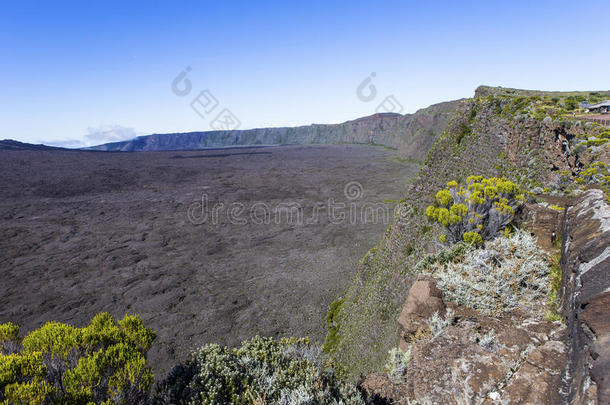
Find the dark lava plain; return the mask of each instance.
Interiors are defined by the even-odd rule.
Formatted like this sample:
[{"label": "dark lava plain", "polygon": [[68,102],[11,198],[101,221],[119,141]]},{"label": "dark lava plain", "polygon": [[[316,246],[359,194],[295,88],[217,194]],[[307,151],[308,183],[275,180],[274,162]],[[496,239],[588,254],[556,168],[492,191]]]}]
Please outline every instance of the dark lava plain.
[{"label": "dark lava plain", "polygon": [[[380,239],[391,218],[365,223],[359,215],[368,208],[385,207],[390,216],[396,203],[419,167],[394,158],[394,151],[372,146],[338,145],[334,146],[288,146],[164,152],[116,153],[73,151],[0,151],[0,322],[11,321],[22,325],[22,334],[52,319],[82,326],[99,311],[107,311],[118,317],[136,312],[159,335],[149,355],[158,377],[199,345],[212,342],[232,345],[257,334],[267,336],[306,335],[321,343],[325,334],[324,317],[330,302],[351,282],[358,259]],[[302,207],[304,224],[285,207]],[[353,183],[349,200],[343,191],[349,182],[361,183],[363,194],[359,195],[358,185]],[[200,203],[206,195],[209,217],[204,219]],[[336,207],[335,217],[329,216],[328,203],[331,198]],[[195,223],[189,221],[189,206]]]}]

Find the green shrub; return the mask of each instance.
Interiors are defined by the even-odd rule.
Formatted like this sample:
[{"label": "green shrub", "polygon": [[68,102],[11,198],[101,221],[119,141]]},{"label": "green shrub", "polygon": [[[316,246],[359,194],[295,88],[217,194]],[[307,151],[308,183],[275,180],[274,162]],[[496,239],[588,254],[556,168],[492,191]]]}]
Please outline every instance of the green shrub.
[{"label": "green shrub", "polygon": [[143,326],[141,319],[137,316],[126,316],[117,323],[109,313],[97,314],[88,326],[81,328],[57,322],[48,322],[40,328],[31,332],[20,342],[16,342],[18,327],[12,324],[0,325],[2,339],[9,337],[20,349],[12,353],[0,355],[0,400],[7,404],[45,404],[49,403],[66,404],[96,403],[113,404],[136,404],[145,401],[154,378],[150,369],[146,364],[146,353],[155,339],[155,334]]},{"label": "green shrub", "polygon": [[449,249],[443,250],[435,254],[429,254],[422,259],[414,266],[413,271],[414,274],[422,273],[426,271],[434,264],[440,264],[444,265],[449,263],[460,262],[468,251],[470,246],[462,242],[456,244]]},{"label": "green shrub", "polygon": [[19,326],[10,322],[4,324],[0,324],[0,354],[8,354],[14,351],[15,345],[19,331]]},{"label": "green shrub", "polygon": [[504,178],[484,178],[480,176],[470,176],[467,180],[467,188],[462,187],[455,181],[450,181],[445,189],[438,191],[435,196],[435,202],[427,208],[425,214],[431,220],[439,223],[447,229],[446,238],[441,238],[452,244],[462,240],[468,243],[479,245],[485,240],[499,236],[501,231],[511,222],[517,209],[522,205],[524,198],[519,189],[515,184]]},{"label": "green shrub", "polygon": [[9,322],[4,324],[0,324],[0,343],[11,340],[15,340],[17,338],[20,327],[17,325],[13,323]]},{"label": "green shrub", "polygon": [[592,184],[597,184],[604,192],[608,201],[610,202],[610,165],[598,161],[583,169],[575,179],[576,183],[581,185]]},{"label": "green shrub", "polygon": [[458,133],[456,139],[457,144],[459,145],[464,138],[468,136],[472,133],[472,129],[471,128],[467,123],[463,122],[462,122],[459,127]]},{"label": "green shrub", "polygon": [[574,98],[569,97],[564,100],[564,105],[566,109],[566,110],[570,111],[575,109],[578,108],[578,101]]},{"label": "green shrub", "polygon": [[307,338],[298,339],[294,338],[277,340],[270,338],[255,337],[242,343],[241,347],[232,349],[214,344],[209,344],[194,352],[187,363],[176,366],[165,380],[158,385],[156,400],[158,403],[175,404],[207,404],[211,405],[264,403],[285,404],[364,404],[360,394],[354,386],[344,384],[336,376],[332,368],[321,359],[321,351],[310,344]]},{"label": "green shrub", "polygon": [[509,102],[505,104],[501,112],[501,117],[511,117],[517,114],[529,113],[531,109],[541,101],[540,97],[536,96],[524,97],[521,96],[517,97],[509,97]]},{"label": "green shrub", "polygon": [[407,373],[408,367],[410,360],[410,349],[405,352],[396,347],[391,349],[388,353],[389,357],[387,362],[385,365],[385,371],[387,372],[390,379],[394,384],[399,384],[404,382]]},{"label": "green shrub", "polygon": [[464,242],[468,244],[478,245],[482,245],[483,244],[483,240],[480,234],[476,232],[464,232],[463,237]]}]

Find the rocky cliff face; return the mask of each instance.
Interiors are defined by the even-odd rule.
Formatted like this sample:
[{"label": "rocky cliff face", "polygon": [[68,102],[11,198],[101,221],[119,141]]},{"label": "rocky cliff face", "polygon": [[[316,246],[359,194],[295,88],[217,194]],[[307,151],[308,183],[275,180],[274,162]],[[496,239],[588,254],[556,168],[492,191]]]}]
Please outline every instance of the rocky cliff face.
[{"label": "rocky cliff face", "polygon": [[[402,334],[400,343],[408,346],[409,358],[404,377],[395,382],[386,374],[373,374],[366,377],[360,386],[370,395],[385,403],[460,404],[477,404],[481,403],[510,404],[522,403],[555,405],[561,402],[560,391],[562,371],[566,364],[568,349],[562,340],[565,329],[561,324],[548,321],[533,313],[514,311],[501,317],[483,315],[464,306],[447,303],[451,315],[444,314],[440,325],[432,323],[435,314],[420,310],[435,302],[435,297],[425,297],[419,278],[412,287],[399,321],[401,330],[409,330],[415,326],[412,322],[412,316],[423,317],[430,325],[417,326],[417,332],[409,335]],[[419,299],[420,311],[415,315],[409,303],[416,295]]]},{"label": "rocky cliff face", "polygon": [[563,230],[562,271],[563,275],[562,290],[562,308],[566,317],[569,336],[569,366],[566,371],[563,389],[569,403],[577,404],[592,403],[596,397],[600,405],[610,403],[610,206],[601,190],[590,190],[583,195],[574,206],[568,209]]},{"label": "rocky cliff face", "polygon": [[[607,129],[546,111],[544,92],[513,93],[514,90],[481,88],[474,99],[464,101],[434,147],[413,186],[395,213],[395,220],[378,245],[362,258],[355,281],[329,314],[328,350],[353,372],[351,376],[366,375],[359,385],[377,403],[448,403],[609,404],[610,324],[610,264],[609,153]],[[469,175],[506,176],[538,196],[517,216],[521,229],[518,238],[500,238],[479,249],[455,247],[448,249],[437,241],[439,229],[424,220],[423,209],[437,190],[450,180],[462,181]],[[491,312],[479,309],[477,300],[497,296],[494,285],[529,267],[526,283],[509,281],[510,290],[523,291],[532,280],[541,281],[513,307]],[[461,284],[483,280],[476,275],[477,270],[489,275],[499,263],[503,276],[494,278],[488,289],[455,302]],[[444,290],[436,285],[439,278],[453,280]],[[582,192],[588,182],[600,187]]]},{"label": "rocky cliff face", "polygon": [[[393,223],[387,230],[380,243],[361,259],[356,275],[350,287],[331,308],[328,318],[329,332],[325,348],[348,369],[353,378],[382,369],[387,359],[388,350],[396,346],[396,321],[411,287],[418,276],[426,255],[440,252],[446,248],[438,239],[441,229],[425,220],[424,209],[430,203],[434,193],[451,180],[463,181],[470,175],[506,177],[530,191],[563,194],[574,192],[575,180],[581,177],[601,155],[607,154],[608,148],[583,147],[583,140],[592,139],[604,129],[595,125],[571,119],[561,112],[556,113],[547,105],[555,95],[527,96],[502,90],[493,94],[477,91],[480,96],[461,102],[445,130],[431,150],[420,174],[396,209]],[[545,333],[548,338],[555,333],[548,329]],[[550,234],[544,237],[551,240]]]},{"label": "rocky cliff face", "polygon": [[[360,384],[361,388],[379,403],[479,403],[502,404],[524,403],[531,404],[606,404],[610,402],[610,312],[610,207],[602,190],[595,189],[585,192],[580,198],[563,198],[568,208],[560,218],[542,203],[530,205],[521,225],[538,236],[537,247],[531,244],[535,239],[525,234],[512,241],[490,242],[484,250],[467,252],[465,257],[452,257],[440,271],[446,272],[456,268],[467,279],[469,257],[475,254],[477,266],[487,266],[485,258],[492,256],[506,268],[517,257],[527,257],[527,261],[516,263],[521,266],[536,260],[536,251],[554,249],[539,238],[559,227],[563,242],[561,252],[562,283],[561,294],[563,321],[549,319],[543,312],[550,303],[543,296],[531,301],[532,309],[523,310],[528,298],[520,301],[518,307],[491,315],[472,308],[476,298],[460,304],[446,300],[446,294],[437,287],[437,280],[429,275],[419,275],[410,290],[398,320],[398,344],[401,351],[408,354],[396,377],[396,370],[368,375]],[[503,253],[496,247],[507,243],[513,245]],[[429,262],[438,266],[438,256]],[[545,218],[542,225],[538,224],[541,217]]]},{"label": "rocky cliff face", "polygon": [[138,151],[183,150],[246,145],[307,144],[336,144],[343,143],[378,144],[398,149],[400,155],[406,158],[421,160],[432,146],[441,132],[445,127],[458,102],[453,101],[434,105],[412,114],[403,115],[390,113],[378,114],[335,125],[313,125],[296,127],[263,128],[247,130],[195,132],[188,133],[158,134],[139,137],[130,141],[111,143],[89,148],[94,150],[115,151]]}]

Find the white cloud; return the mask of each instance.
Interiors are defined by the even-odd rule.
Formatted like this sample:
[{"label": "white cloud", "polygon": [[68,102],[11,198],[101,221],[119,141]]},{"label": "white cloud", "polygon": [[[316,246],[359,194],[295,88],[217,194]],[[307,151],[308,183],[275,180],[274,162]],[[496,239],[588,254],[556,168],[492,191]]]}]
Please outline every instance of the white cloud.
[{"label": "white cloud", "polygon": [[118,125],[104,125],[97,127],[90,127],[86,130],[89,132],[85,135],[86,140],[93,144],[99,144],[133,139],[137,136],[136,132],[133,128],[125,127]]},{"label": "white cloud", "polygon": [[134,139],[138,135],[134,128],[119,126],[121,125],[101,125],[97,127],[88,127],[87,132],[83,137],[83,139],[70,139],[44,142],[46,145],[69,148],[79,148],[98,145],[106,143],[115,142]]}]

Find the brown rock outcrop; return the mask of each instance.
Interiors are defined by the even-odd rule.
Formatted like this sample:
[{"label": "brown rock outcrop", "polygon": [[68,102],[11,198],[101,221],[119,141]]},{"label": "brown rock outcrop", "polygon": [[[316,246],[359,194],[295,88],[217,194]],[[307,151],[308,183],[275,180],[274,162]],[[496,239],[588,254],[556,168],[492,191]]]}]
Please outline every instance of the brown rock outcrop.
[{"label": "brown rock outcrop", "polygon": [[524,363],[518,370],[505,387],[502,394],[500,403],[545,404],[552,405],[561,403],[561,398],[559,392],[559,388],[561,384],[561,373],[566,364],[567,356],[567,348],[564,343],[557,341],[550,341],[533,350],[526,359]]},{"label": "brown rock outcrop", "polygon": [[499,318],[485,316],[472,309],[450,303],[446,304],[454,311],[453,323],[448,323],[445,330],[436,336],[428,334],[408,335],[408,341],[403,338],[405,330],[411,331],[426,321],[419,317],[431,310],[430,302],[438,304],[437,290],[433,279],[421,277],[414,284],[401,315],[401,342],[404,348],[410,350],[410,359],[404,381],[400,383],[392,382],[386,375],[378,373],[369,375],[359,385],[375,403],[432,403],[436,404],[477,403],[507,404],[512,403],[554,405],[561,401],[558,391],[563,371],[567,362],[568,347],[562,342],[564,326],[534,317],[529,313],[518,310],[505,314]]},{"label": "brown rock outcrop", "polygon": [[399,400],[405,396],[404,387],[392,383],[388,376],[382,373],[374,373],[366,376],[359,384],[360,389],[366,393],[367,399],[367,403],[378,404],[390,404]]},{"label": "brown rock outcrop", "polygon": [[[610,404],[610,222],[610,207],[602,191],[593,189],[576,198],[565,214],[540,206],[530,206],[523,220],[539,238],[550,235],[566,217],[561,227],[562,245],[562,311],[567,321],[567,327],[544,319],[544,308],[538,314],[520,310],[507,312],[498,317],[485,316],[475,310],[449,303],[454,315],[452,322],[446,322],[445,330],[435,335],[417,332],[427,329],[426,321],[434,312],[445,313],[445,303],[433,277],[419,276],[411,289],[399,318],[400,348],[410,351],[410,360],[404,382],[397,384],[379,374],[362,386],[365,391],[390,403],[401,401],[418,401],[422,403],[559,404]],[[548,247],[553,247],[549,237]]]},{"label": "brown rock outcrop", "polygon": [[418,331],[424,331],[429,329],[425,321],[435,313],[437,313],[442,316],[445,312],[445,306],[442,296],[442,292],[437,288],[435,279],[429,276],[424,275],[420,275],[413,284],[401,313],[398,319],[398,331],[400,338],[399,348],[406,352],[409,341],[416,335]]},{"label": "brown rock outcrop", "polygon": [[[537,237],[537,243],[539,247],[548,251],[554,248],[555,241],[560,239],[561,231],[561,226],[564,213],[563,211],[553,209],[540,204],[526,204],[521,211],[516,221],[521,224],[533,234]],[[560,207],[564,204],[558,206]]]}]

